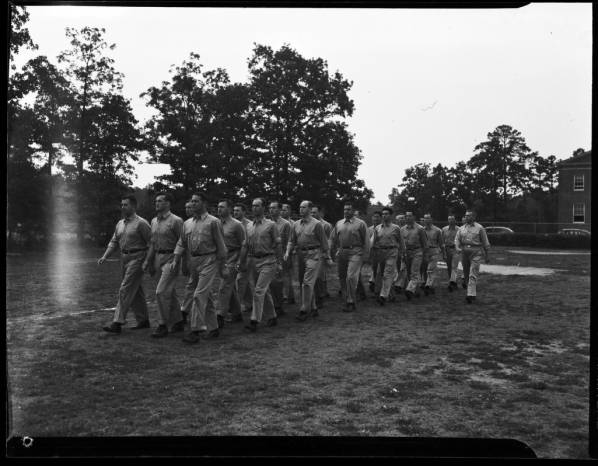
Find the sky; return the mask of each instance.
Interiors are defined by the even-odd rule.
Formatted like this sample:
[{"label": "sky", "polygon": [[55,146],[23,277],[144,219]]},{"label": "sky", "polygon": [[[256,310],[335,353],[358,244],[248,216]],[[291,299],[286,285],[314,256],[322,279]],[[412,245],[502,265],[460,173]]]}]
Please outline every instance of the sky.
[{"label": "sky", "polygon": [[[508,124],[521,132],[529,147],[543,156],[569,157],[576,148],[591,149],[592,4],[539,4],[511,9],[333,9],[28,6],[30,36],[40,47],[34,54],[42,54],[53,60],[68,46],[65,27],[104,27],[106,40],[117,45],[112,53],[116,69],[124,74],[123,94],[131,99],[134,115],[142,123],[153,114],[139,94],[169,78],[169,67],[180,64],[193,52],[198,53],[206,69],[225,68],[233,82],[248,82],[247,62],[255,42],[277,48],[286,43],[308,58],[321,57],[327,61],[330,72],[338,71],[354,84],[348,95],[355,101],[355,113],[347,121],[363,157],[358,174],[374,192],[374,201],[387,203],[391,189],[401,183],[405,168],[424,162],[449,166],[472,157],[474,147],[499,125]],[[135,186],[145,186],[168,168],[163,165],[139,164]],[[17,66],[32,56],[30,51],[17,56]]]}]

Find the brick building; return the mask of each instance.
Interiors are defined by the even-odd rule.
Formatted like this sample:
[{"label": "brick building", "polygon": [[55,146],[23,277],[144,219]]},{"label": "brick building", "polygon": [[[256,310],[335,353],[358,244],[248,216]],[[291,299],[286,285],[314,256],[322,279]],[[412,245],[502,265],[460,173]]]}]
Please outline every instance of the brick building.
[{"label": "brick building", "polygon": [[558,211],[558,216],[559,228],[577,228],[591,231],[591,151],[587,151],[576,155],[559,163]]}]

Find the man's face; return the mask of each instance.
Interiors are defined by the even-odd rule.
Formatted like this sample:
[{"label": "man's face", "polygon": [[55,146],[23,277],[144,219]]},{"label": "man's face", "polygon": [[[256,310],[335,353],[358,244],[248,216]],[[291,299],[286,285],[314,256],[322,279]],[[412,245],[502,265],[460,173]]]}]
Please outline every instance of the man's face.
[{"label": "man's face", "polygon": [[424,217],[424,223],[427,228],[431,227],[433,222],[431,217]]},{"label": "man's face", "polygon": [[358,218],[360,218],[361,217],[360,212],[361,211],[355,210],[354,212],[354,216]]},{"label": "man's face", "polygon": [[204,203],[198,195],[193,195],[190,201],[193,211],[194,214],[199,214],[203,211]]},{"label": "man's face", "polygon": [[134,212],[134,208],[131,203],[129,199],[125,199],[121,200],[121,210],[122,214],[126,217],[131,216]]},{"label": "man's face", "polygon": [[398,225],[401,226],[405,225],[406,221],[405,222],[405,217],[404,215],[400,215],[397,217]]},{"label": "man's face", "polygon": [[188,201],[185,205],[185,212],[187,217],[191,217],[193,214],[193,207],[191,203],[189,202]]},{"label": "man's face", "polygon": [[257,199],[252,202],[252,212],[254,216],[262,216],[264,212],[264,207],[261,200]]},{"label": "man's face", "polygon": [[471,212],[467,212],[465,215],[465,222],[469,224],[473,223],[474,219],[474,217],[472,213]]},{"label": "man's face", "polygon": [[278,217],[280,214],[280,210],[279,206],[276,202],[272,202],[269,207],[269,211],[270,215],[274,218],[278,218]]},{"label": "man's face", "polygon": [[311,210],[311,215],[315,218],[319,220],[320,218],[319,211],[317,207],[312,207]]},{"label": "man's face", "polygon": [[354,216],[353,215],[354,212],[352,206],[346,205],[345,204],[343,211],[344,209],[344,217],[347,219],[349,219]]},{"label": "man's face", "polygon": [[287,204],[283,204],[281,211],[281,213],[282,217],[286,219],[290,218],[291,214],[291,210],[289,205]]},{"label": "man's face", "polygon": [[383,220],[386,221],[385,218],[386,220],[385,213],[388,218],[389,216],[388,212],[383,211],[381,216],[378,214],[373,214],[372,219],[373,224],[376,225],[380,224],[382,219]]},{"label": "man's face", "polygon": [[413,225],[415,221],[415,218],[413,214],[406,214],[406,221],[409,225]]},{"label": "man's face", "polygon": [[453,216],[449,216],[448,219],[448,223],[450,226],[454,226],[456,222],[455,217]]},{"label": "man's face", "polygon": [[167,210],[170,206],[170,203],[166,200],[165,196],[157,196],[155,200],[155,210],[158,212],[163,212]]},{"label": "man's face", "polygon": [[310,209],[309,204],[307,201],[302,201],[299,207],[299,212],[302,218],[306,218],[310,213]]},{"label": "man's face", "polygon": [[226,202],[220,202],[218,205],[218,213],[219,217],[228,217],[229,215],[229,208]]},{"label": "man's face", "polygon": [[242,208],[238,206],[235,206],[233,210],[233,215],[235,219],[239,220],[243,218],[244,216],[244,214]]}]

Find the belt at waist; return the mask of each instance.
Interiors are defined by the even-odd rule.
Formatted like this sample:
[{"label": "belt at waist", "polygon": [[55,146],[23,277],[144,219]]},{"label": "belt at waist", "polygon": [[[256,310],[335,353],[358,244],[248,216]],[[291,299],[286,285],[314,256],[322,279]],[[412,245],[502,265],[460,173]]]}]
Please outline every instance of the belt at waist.
[{"label": "belt at waist", "polygon": [[465,248],[480,248],[483,246],[479,245],[472,245],[466,244],[462,246]]},{"label": "belt at waist", "polygon": [[249,254],[249,257],[258,258],[262,258],[275,255],[273,254],[275,253],[269,253],[265,254]]},{"label": "belt at waist", "polygon": [[133,249],[123,249],[121,250],[122,254],[129,254],[138,252],[143,251],[145,251],[149,248],[135,248]]},{"label": "belt at waist", "polygon": [[421,250],[421,247],[420,246],[414,247],[406,246],[406,250]]},{"label": "belt at waist", "polygon": [[374,249],[396,249],[399,247],[397,246],[374,246]]},{"label": "belt at waist", "polygon": [[308,247],[299,247],[296,249],[303,251],[313,250],[318,249],[321,247],[319,246],[312,246]]},{"label": "belt at waist", "polygon": [[453,248],[454,250],[455,246],[456,245],[446,245],[447,248]]},{"label": "belt at waist", "polygon": [[191,256],[194,257],[209,255],[217,253],[215,252],[217,251],[212,251],[210,252],[206,252],[202,253],[196,252],[191,252]]},{"label": "belt at waist", "polygon": [[348,250],[360,248],[362,246],[341,246],[340,249],[348,249]]},{"label": "belt at waist", "polygon": [[236,248],[232,248],[228,249],[227,247],[227,252],[229,253],[237,251],[241,249],[242,248],[238,247]]},{"label": "belt at waist", "polygon": [[162,249],[160,250],[159,250],[154,251],[158,254],[170,254],[174,253],[174,249]]}]

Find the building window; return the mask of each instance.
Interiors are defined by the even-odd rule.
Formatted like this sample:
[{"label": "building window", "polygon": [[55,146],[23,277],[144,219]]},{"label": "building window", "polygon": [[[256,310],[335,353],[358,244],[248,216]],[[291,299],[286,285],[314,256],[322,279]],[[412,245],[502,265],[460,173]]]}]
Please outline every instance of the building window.
[{"label": "building window", "polygon": [[585,204],[583,203],[577,203],[573,205],[573,223],[585,223]]},{"label": "building window", "polygon": [[584,175],[574,175],[574,181],[573,185],[574,187],[574,191],[583,191],[584,189]]}]

